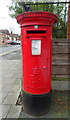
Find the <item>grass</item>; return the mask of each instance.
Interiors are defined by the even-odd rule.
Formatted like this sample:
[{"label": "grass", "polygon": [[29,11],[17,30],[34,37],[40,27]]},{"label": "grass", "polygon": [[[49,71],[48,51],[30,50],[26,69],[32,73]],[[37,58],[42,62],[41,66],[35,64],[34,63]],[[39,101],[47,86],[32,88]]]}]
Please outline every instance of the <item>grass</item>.
[{"label": "grass", "polygon": [[52,77],[52,80],[55,80],[53,81],[57,80],[61,81],[62,80],[70,80],[70,78],[66,78],[58,77]]}]

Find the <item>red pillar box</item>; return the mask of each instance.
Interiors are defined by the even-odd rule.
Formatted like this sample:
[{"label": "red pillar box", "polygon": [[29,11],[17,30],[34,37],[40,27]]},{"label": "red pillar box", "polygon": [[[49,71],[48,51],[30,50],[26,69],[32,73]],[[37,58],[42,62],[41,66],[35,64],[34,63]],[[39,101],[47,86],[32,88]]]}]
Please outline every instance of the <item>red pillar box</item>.
[{"label": "red pillar box", "polygon": [[17,21],[21,26],[22,45],[22,91],[23,103],[24,109],[27,113],[37,115],[37,114],[40,115],[46,113],[45,109],[50,109],[46,106],[49,105],[50,101],[49,97],[51,92],[51,70],[52,62],[51,64],[52,49],[51,51],[52,45],[51,46],[52,40],[52,28],[53,24],[57,21],[57,17],[56,15],[49,12],[26,12],[22,14],[21,14],[16,17]]}]

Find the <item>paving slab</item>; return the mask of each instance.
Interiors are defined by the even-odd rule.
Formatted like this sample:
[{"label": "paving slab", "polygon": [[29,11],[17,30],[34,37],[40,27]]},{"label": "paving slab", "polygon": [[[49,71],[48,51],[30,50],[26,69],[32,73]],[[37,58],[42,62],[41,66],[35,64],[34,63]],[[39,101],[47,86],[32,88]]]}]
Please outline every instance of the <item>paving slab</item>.
[{"label": "paving slab", "polygon": [[13,87],[13,85],[11,84],[6,84],[4,88],[3,90],[2,88],[2,92],[11,92]]},{"label": "paving slab", "polygon": [[0,105],[0,120],[2,119],[2,105]]},{"label": "paving slab", "polygon": [[5,100],[4,100],[3,104],[6,105],[15,105],[18,97],[19,95],[19,93],[9,93]]},{"label": "paving slab", "polygon": [[2,103],[2,92],[0,92],[0,106]]},{"label": "paving slab", "polygon": [[0,75],[0,84],[2,84],[2,75]]},{"label": "paving slab", "polygon": [[[13,77],[16,78],[18,75],[16,70],[14,71],[14,70],[11,70],[11,71],[8,70],[7,72],[6,72],[5,73],[3,72],[2,76],[5,77],[6,80],[6,77],[13,78]],[[15,68],[15,67],[14,67]],[[8,71],[9,71],[9,72]],[[13,72],[12,72],[13,71]],[[16,71],[16,72],[15,72]]]},{"label": "paving slab", "polygon": [[[2,78],[2,83],[5,84],[3,83],[8,83],[9,80],[9,83],[13,83],[18,77],[19,76],[13,75],[12,76],[12,77],[7,75],[6,78],[4,75]],[[15,72],[15,74],[16,74],[16,73]],[[20,79],[21,78],[19,78],[19,79]],[[7,80],[8,80],[8,81],[7,82]]]},{"label": "paving slab", "polygon": [[8,84],[6,84],[4,89],[1,91],[7,93],[12,93],[12,92],[16,93],[20,93],[21,87],[20,89],[20,85]]},{"label": "paving slab", "polygon": [[2,92],[2,82],[0,82],[0,92]]},{"label": "paving slab", "polygon": [[15,80],[14,84],[16,85],[20,85],[20,87],[22,82],[21,79],[17,78],[19,79]]},{"label": "paving slab", "polygon": [[11,107],[11,105],[2,105],[2,118],[6,118],[8,114]]},{"label": "paving slab", "polygon": [[10,92],[19,93],[20,93],[21,90],[20,85],[14,85]]},{"label": "paving slab", "polygon": [[2,92],[2,104],[8,95],[8,92]]},{"label": "paving slab", "polygon": [[10,109],[8,114],[7,117],[8,118],[19,118],[19,117],[21,110],[21,106],[18,106],[12,105],[11,109]]},{"label": "paving slab", "polygon": [[52,81],[52,89],[55,90],[70,90],[70,86],[69,88],[70,84],[70,81]]},{"label": "paving slab", "polygon": [[4,84],[8,85],[9,84],[15,84],[15,82],[17,79],[16,77],[16,79],[12,77],[13,78],[7,77],[2,77],[2,86],[6,87],[4,85]]}]

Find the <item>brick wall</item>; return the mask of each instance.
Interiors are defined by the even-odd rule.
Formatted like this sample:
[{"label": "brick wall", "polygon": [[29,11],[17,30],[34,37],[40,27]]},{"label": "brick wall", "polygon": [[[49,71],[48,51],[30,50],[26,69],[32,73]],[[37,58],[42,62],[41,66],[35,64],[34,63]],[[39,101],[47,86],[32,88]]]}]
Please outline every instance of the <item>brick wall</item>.
[{"label": "brick wall", "polygon": [[6,44],[7,38],[6,40],[6,35],[4,33],[0,33],[0,45],[2,45]]},{"label": "brick wall", "polygon": [[56,77],[60,78],[58,77],[62,78],[60,77],[67,78],[69,77],[70,79],[69,69],[70,65],[69,61],[69,57],[70,53],[69,53],[70,39],[69,40],[67,39],[53,39],[52,46],[52,77]]}]

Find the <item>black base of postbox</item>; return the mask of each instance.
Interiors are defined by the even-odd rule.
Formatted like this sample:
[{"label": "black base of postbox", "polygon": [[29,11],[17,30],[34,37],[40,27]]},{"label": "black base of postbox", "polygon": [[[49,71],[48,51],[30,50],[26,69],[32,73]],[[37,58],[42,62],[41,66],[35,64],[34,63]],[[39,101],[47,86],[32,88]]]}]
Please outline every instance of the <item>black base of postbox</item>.
[{"label": "black base of postbox", "polygon": [[24,112],[25,112],[30,115],[37,116],[39,116],[47,114],[51,108],[51,99],[52,91],[51,91],[48,93],[40,95],[36,95],[30,94],[26,92],[25,93],[22,89],[22,104]]}]

